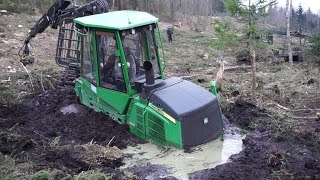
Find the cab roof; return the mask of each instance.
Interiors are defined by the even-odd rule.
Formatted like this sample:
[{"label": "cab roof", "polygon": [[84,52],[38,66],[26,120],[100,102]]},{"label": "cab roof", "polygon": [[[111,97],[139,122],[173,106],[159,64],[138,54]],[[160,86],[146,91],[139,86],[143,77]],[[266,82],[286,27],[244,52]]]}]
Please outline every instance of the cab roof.
[{"label": "cab roof", "polygon": [[88,27],[100,28],[116,30],[123,30],[132,28],[149,24],[154,23],[159,21],[159,18],[156,17],[146,12],[128,10],[124,10],[122,11],[116,11],[100,14],[88,16],[77,18],[73,21],[79,24]]}]

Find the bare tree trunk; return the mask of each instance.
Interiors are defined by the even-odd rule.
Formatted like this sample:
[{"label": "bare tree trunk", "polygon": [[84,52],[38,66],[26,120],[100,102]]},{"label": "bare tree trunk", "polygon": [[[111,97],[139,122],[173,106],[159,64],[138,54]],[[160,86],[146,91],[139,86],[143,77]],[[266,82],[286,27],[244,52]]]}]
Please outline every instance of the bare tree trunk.
[{"label": "bare tree trunk", "polygon": [[148,12],[147,4],[147,0],[144,0],[143,3],[144,7],[144,11],[147,11]]},{"label": "bare tree trunk", "polygon": [[123,0],[117,0],[118,4],[118,10],[123,10]]},{"label": "bare tree trunk", "polygon": [[[249,40],[248,42],[250,55],[251,57],[252,74],[252,91],[254,92],[256,89],[256,53],[253,46],[252,45],[252,34],[253,33],[249,32]],[[251,6],[251,0],[249,0],[249,28],[250,30],[252,25]]]},{"label": "bare tree trunk", "polygon": [[286,38],[286,43],[288,50],[289,61],[290,67],[293,67],[293,61],[291,45],[290,27],[290,23],[291,9],[292,0],[287,0],[286,3],[286,29],[287,27],[286,32],[287,30],[286,35],[287,33]]},{"label": "bare tree trunk", "polygon": [[122,10],[127,10],[128,9],[127,4],[128,6],[128,2],[125,0],[124,1],[124,3],[122,0]]},{"label": "bare tree trunk", "polygon": [[174,0],[170,0],[170,19],[173,20],[174,20],[175,16],[174,2]]}]

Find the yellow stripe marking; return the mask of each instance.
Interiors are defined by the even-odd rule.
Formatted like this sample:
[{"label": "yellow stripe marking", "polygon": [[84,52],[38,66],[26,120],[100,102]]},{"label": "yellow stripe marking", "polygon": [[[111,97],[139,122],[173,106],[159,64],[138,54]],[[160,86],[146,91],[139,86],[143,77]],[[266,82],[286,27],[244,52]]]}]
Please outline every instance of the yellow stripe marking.
[{"label": "yellow stripe marking", "polygon": [[157,107],[151,103],[148,103],[148,106],[159,113],[160,114],[175,124],[176,124],[176,120],[171,116],[165,112],[161,109]]}]

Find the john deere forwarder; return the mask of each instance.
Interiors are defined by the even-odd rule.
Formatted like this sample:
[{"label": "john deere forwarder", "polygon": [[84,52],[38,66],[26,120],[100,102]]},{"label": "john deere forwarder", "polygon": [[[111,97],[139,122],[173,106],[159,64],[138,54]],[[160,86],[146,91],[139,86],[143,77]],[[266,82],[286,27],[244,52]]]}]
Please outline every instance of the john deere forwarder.
[{"label": "john deere forwarder", "polygon": [[70,5],[70,1],[58,0],[32,29],[22,49],[21,60],[24,64],[33,63],[33,58],[29,56],[29,42],[31,38],[40,33],[50,25],[54,28],[59,27],[59,36],[56,54],[56,63],[67,68],[65,78],[73,81],[76,94],[83,104],[99,112],[103,112],[117,122],[129,125],[130,132],[146,140],[150,140],[158,144],[183,148],[187,148],[207,142],[219,136],[223,128],[220,109],[217,97],[205,89],[188,81],[175,77],[164,79],[164,72],[166,63],[162,47],[162,43],[158,23],[159,19],[145,12],[133,11],[117,11],[105,13],[108,5],[102,0],[98,0],[83,6],[78,6],[66,9]]}]

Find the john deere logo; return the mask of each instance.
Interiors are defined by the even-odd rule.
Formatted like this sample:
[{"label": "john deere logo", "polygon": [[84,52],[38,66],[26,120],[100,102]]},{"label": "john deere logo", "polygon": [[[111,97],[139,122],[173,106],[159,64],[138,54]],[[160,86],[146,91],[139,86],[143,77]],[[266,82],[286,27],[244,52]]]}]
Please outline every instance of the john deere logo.
[{"label": "john deere logo", "polygon": [[204,124],[207,124],[208,122],[208,118],[205,118],[204,120]]}]

